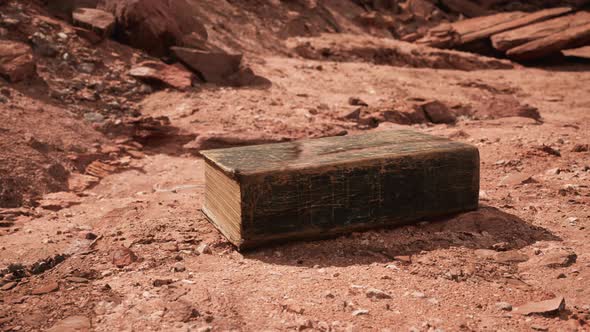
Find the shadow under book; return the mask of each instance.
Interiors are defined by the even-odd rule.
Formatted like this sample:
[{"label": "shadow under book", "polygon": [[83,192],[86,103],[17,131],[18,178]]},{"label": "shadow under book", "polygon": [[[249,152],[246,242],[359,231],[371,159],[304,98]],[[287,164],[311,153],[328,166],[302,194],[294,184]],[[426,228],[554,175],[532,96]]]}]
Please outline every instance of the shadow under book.
[{"label": "shadow under book", "polygon": [[206,164],[205,174],[206,184],[203,211],[213,224],[239,249],[250,248],[285,240],[318,238],[389,225],[400,225],[426,218],[477,209],[479,189],[479,153],[477,147],[443,138],[406,130],[390,130],[352,136],[321,138],[282,143],[202,151]]}]

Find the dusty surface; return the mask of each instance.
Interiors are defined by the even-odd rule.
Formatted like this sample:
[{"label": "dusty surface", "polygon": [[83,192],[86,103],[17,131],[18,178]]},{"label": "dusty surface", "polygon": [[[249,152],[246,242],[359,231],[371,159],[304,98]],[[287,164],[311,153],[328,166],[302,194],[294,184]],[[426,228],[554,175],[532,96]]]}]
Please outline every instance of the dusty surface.
[{"label": "dusty surface", "polygon": [[[407,330],[586,331],[590,317],[590,246],[588,242],[590,215],[590,67],[586,62],[540,68],[468,71],[379,65],[359,59],[339,58],[337,63],[262,52],[246,56],[255,73],[273,82],[269,87],[231,88],[202,84],[182,92],[170,89],[152,90],[126,75],[126,71],[147,56],[109,40],[95,48],[74,38],[68,46],[73,53],[88,50],[93,61],[100,60],[92,74],[79,74],[79,63],[63,65],[55,59],[36,54],[38,78],[17,85],[1,80],[0,127],[0,242],[0,265],[3,278],[0,293],[0,330],[28,331],[75,326],[99,331],[318,330],[322,331]],[[473,144],[480,148],[482,177],[479,210],[405,227],[372,231],[321,241],[292,243],[239,254],[206,220],[200,210],[204,190],[203,163],[197,152],[200,148],[394,129],[400,126]],[[563,294],[567,307],[556,314],[525,316],[511,310],[530,302],[550,299]],[[438,121],[424,104],[434,100],[446,105],[450,121]],[[96,84],[104,84],[99,100],[88,99],[86,90],[95,91]],[[50,92],[70,88],[55,99]],[[76,89],[71,81],[83,81]],[[151,120],[133,120],[140,116]]]}]

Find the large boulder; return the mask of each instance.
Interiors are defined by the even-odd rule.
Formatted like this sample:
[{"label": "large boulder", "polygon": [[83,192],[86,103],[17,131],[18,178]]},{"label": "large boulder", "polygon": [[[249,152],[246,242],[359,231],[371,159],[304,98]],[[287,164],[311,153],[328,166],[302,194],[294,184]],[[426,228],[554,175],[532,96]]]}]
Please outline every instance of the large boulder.
[{"label": "large boulder", "polygon": [[184,45],[184,41],[189,35],[191,39],[200,39],[206,42],[207,32],[203,24],[197,19],[198,13],[194,7],[185,0],[105,0],[101,8],[110,12],[115,15],[117,25],[115,35],[118,40],[137,48],[142,49],[154,56],[167,56],[171,46]]},{"label": "large boulder", "polygon": [[23,43],[5,40],[0,40],[0,76],[12,82],[17,82],[25,79],[35,74],[35,64],[31,47]]}]

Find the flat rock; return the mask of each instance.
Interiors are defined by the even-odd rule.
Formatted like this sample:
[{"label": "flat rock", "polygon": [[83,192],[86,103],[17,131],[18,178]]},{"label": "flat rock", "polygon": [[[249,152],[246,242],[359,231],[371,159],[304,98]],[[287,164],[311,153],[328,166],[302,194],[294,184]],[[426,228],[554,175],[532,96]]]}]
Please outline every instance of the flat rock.
[{"label": "flat rock", "polygon": [[562,53],[566,56],[581,58],[590,59],[590,46],[579,47],[581,48],[563,50]]},{"label": "flat rock", "polygon": [[54,292],[58,290],[59,290],[59,284],[56,282],[52,281],[47,283],[46,284],[34,289],[31,294],[34,295],[43,295]]},{"label": "flat rock", "polygon": [[537,302],[530,302],[518,307],[513,310],[514,313],[525,315],[538,314],[551,314],[565,309],[565,300],[563,296],[558,296],[553,299]]},{"label": "flat rock", "polygon": [[577,254],[570,249],[562,248],[553,248],[544,252],[543,256],[540,257],[540,262],[541,264],[550,268],[560,268],[567,267],[575,263],[577,259]]},{"label": "flat rock", "polygon": [[58,322],[46,331],[48,332],[89,332],[92,327],[90,319],[84,316],[71,316]]},{"label": "flat rock", "polygon": [[102,37],[109,37],[113,33],[115,25],[115,17],[110,13],[99,9],[89,8],[77,8],[72,15],[74,24],[92,31]]},{"label": "flat rock", "polygon": [[149,83],[152,82],[162,83],[171,87],[181,90],[192,87],[193,74],[181,65],[168,65],[161,62],[151,61],[145,61],[132,68],[129,72],[130,76],[143,80]]},{"label": "flat rock", "polygon": [[30,46],[19,42],[4,40],[0,40],[0,76],[11,82],[18,82],[34,75],[36,66],[34,60],[32,50]]},{"label": "flat rock", "polygon": [[438,100],[429,101],[419,105],[419,107],[424,113],[429,121],[436,124],[451,124],[456,122],[456,117],[446,105]]},{"label": "flat rock", "polygon": [[[520,16],[513,19],[481,29],[478,29],[461,35],[461,43],[467,43],[479,40],[484,39],[496,34],[515,29],[551,18],[557,16],[565,14],[572,11],[572,9],[568,7],[562,7],[558,8],[553,8],[542,10],[524,15],[514,14]],[[495,15],[501,15],[500,13]]]},{"label": "flat rock", "polygon": [[496,34],[491,37],[492,44],[494,48],[501,51],[505,51],[538,39],[544,38],[563,31],[567,29],[585,24],[590,22],[590,12],[585,11],[581,11],[575,13],[524,26],[520,28],[511,30]]},{"label": "flat rock", "polygon": [[217,84],[229,84],[228,80],[229,76],[238,72],[239,72],[242,59],[242,54],[230,54],[218,52],[211,52],[182,47],[172,47],[171,50],[177,58],[189,68],[199,73],[205,81]]},{"label": "flat rock", "polygon": [[527,61],[560,54],[561,51],[565,49],[578,47],[590,42],[590,21],[589,23],[580,26],[569,28],[561,32],[544,37],[513,48],[506,52],[507,56],[510,58],[521,61]]},{"label": "flat rock", "polygon": [[41,201],[39,201],[40,207],[47,210],[51,210],[56,211],[76,205],[81,204],[81,198],[75,194],[68,192],[58,192],[45,195]]},{"label": "flat rock", "polygon": [[510,187],[528,183],[532,183],[535,182],[532,177],[532,174],[526,173],[515,173],[507,175],[500,181],[500,185],[504,185]]}]

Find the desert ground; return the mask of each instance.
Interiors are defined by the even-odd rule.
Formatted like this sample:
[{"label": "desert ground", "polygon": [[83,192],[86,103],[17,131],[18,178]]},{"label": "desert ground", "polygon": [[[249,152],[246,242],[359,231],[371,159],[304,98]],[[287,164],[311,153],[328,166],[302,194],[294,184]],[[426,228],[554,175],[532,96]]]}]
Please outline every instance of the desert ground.
[{"label": "desert ground", "polygon": [[[219,82],[175,62],[167,51],[147,47],[136,38],[150,39],[146,32],[123,39],[119,29],[109,38],[81,29],[50,4],[32,0],[0,0],[0,66],[4,58],[32,63],[12,72],[9,61],[0,83],[0,331],[10,331],[588,331],[590,326],[590,59],[562,57],[526,62],[399,41],[408,29],[464,19],[463,15],[441,13],[430,20],[407,20],[395,26],[396,36],[387,20],[374,25],[353,18],[369,11],[397,18],[413,10],[410,5],[393,14],[366,1],[188,1],[199,13],[210,51],[244,54],[238,74]],[[201,213],[205,187],[201,149],[353,134],[401,128],[410,129],[478,146],[481,160],[480,209],[403,226],[359,232],[322,240],[290,242],[242,252],[236,250]],[[528,304],[563,297],[566,305],[522,314]],[[130,73],[147,60],[161,64],[157,74]],[[22,58],[9,57],[22,44]]]}]

